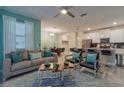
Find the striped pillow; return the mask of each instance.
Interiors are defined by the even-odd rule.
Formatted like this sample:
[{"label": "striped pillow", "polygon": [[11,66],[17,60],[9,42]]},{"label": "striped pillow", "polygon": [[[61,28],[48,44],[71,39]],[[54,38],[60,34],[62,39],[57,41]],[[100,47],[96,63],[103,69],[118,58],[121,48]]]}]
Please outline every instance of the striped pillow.
[{"label": "striped pillow", "polygon": [[30,60],[32,60],[36,59],[41,58],[41,52],[37,52],[39,53],[30,53]]}]

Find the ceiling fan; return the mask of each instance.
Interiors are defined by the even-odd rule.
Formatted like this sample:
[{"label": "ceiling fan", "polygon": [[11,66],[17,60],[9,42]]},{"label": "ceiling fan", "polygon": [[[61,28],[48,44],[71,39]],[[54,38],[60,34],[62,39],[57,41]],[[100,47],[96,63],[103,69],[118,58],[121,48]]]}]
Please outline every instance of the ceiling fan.
[{"label": "ceiling fan", "polygon": [[[59,9],[61,10],[59,14],[58,12],[54,17],[55,18],[62,14],[64,15],[68,14],[67,15],[73,18],[75,18],[75,14],[74,16],[69,10],[70,9],[74,7],[75,6],[60,6]],[[81,14],[80,17],[83,17],[87,15],[87,13],[83,13],[85,14]]]},{"label": "ceiling fan", "polygon": [[87,13],[83,13],[85,14],[81,14],[80,17],[83,17],[87,15]]}]

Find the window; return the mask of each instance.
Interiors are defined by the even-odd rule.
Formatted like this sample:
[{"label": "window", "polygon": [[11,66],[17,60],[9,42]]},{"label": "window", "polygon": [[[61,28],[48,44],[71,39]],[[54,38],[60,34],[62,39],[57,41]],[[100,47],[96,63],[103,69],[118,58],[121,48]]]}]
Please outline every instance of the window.
[{"label": "window", "polygon": [[25,23],[21,22],[16,22],[16,48],[19,49],[24,49],[25,47]]}]

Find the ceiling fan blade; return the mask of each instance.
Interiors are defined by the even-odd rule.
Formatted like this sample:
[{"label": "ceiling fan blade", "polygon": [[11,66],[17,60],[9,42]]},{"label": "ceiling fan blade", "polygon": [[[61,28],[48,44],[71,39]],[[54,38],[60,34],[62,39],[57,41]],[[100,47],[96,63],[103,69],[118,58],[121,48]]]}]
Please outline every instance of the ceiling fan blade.
[{"label": "ceiling fan blade", "polygon": [[79,16],[83,17],[87,15],[87,13],[83,13],[85,14],[82,14]]},{"label": "ceiling fan blade", "polygon": [[75,17],[71,12],[67,11],[67,13],[70,17],[74,18]]},{"label": "ceiling fan blade", "polygon": [[60,15],[59,13],[55,15],[54,18],[55,18]]}]

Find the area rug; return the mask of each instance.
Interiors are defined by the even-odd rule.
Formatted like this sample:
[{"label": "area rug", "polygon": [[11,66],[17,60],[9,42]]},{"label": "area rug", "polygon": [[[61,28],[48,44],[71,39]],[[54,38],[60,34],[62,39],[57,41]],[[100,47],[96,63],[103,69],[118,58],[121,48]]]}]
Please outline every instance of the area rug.
[{"label": "area rug", "polygon": [[[96,81],[100,79],[98,78],[94,78],[94,74],[90,73],[91,72],[85,71],[85,70],[80,73],[79,70],[73,70],[71,74],[70,74],[66,71],[63,72],[63,80],[59,80],[61,79],[57,77],[58,78],[52,78],[40,79],[37,77],[35,78],[33,82],[32,87],[73,87],[88,86],[93,86],[97,85],[97,82]],[[46,76],[49,76],[52,77],[52,75],[50,76],[50,72],[46,73]]]},{"label": "area rug", "polygon": [[58,78],[50,78],[42,79],[38,79],[34,80],[33,85],[33,87],[72,87],[76,86],[76,83],[73,76],[64,76],[62,81],[61,79],[57,77]]},{"label": "area rug", "polygon": [[[54,73],[51,71],[47,71],[44,73],[42,73],[42,72],[38,74],[39,76],[35,78],[35,80],[33,82],[32,86],[35,87],[71,87],[76,86],[77,81],[75,80],[77,80],[77,76],[80,76],[76,74],[77,72],[76,70],[65,70],[62,72],[62,76],[60,79],[60,74],[58,73]],[[42,77],[45,76],[45,78]],[[76,73],[74,72],[76,71]]]}]

